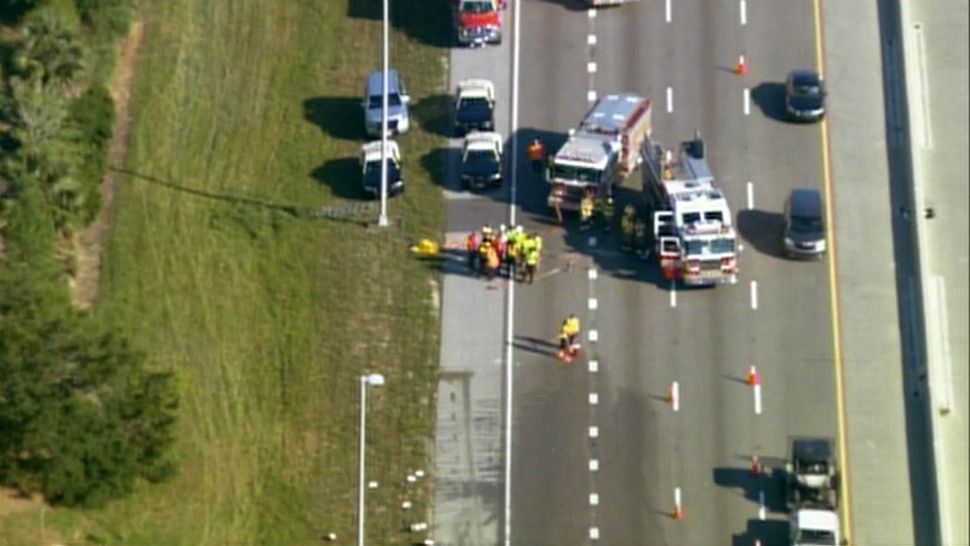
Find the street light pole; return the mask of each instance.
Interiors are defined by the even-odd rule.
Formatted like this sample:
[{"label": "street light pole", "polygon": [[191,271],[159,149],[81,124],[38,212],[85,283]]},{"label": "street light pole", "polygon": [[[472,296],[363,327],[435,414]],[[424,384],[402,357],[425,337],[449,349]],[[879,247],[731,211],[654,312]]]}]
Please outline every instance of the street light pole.
[{"label": "street light pole", "polygon": [[387,214],[387,152],[388,112],[389,44],[389,0],[383,0],[383,36],[382,55],[383,59],[382,78],[382,143],[381,166],[381,183],[380,212],[378,224],[381,228],[389,225]]},{"label": "street light pole", "polygon": [[377,373],[373,373],[360,376],[360,402],[361,400],[359,431],[359,470],[358,493],[358,517],[357,546],[364,546],[365,541],[364,536],[365,508],[365,461],[366,429],[365,425],[366,419],[366,395],[368,386],[382,386],[384,383],[384,376]]}]

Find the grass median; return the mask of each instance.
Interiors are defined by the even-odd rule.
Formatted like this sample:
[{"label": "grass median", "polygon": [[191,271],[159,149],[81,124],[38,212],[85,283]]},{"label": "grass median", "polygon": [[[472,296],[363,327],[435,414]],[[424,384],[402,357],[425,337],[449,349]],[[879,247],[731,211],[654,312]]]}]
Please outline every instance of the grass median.
[{"label": "grass median", "polygon": [[[439,274],[407,253],[408,241],[442,234],[441,151],[446,142],[437,129],[446,113],[447,0],[395,7],[391,58],[409,86],[419,123],[400,139],[408,190],[389,204],[397,227],[387,230],[362,227],[361,220],[374,220],[376,208],[364,212],[355,157],[364,138],[359,102],[365,73],[380,66],[380,2],[360,0],[144,0],[144,40],[132,87],[130,140],[105,251],[97,316],[128,333],[156,367],[177,370],[182,396],[179,436],[180,474],[169,483],[140,486],[133,496],[96,511],[22,508],[0,518],[0,544],[79,542],[126,544],[315,544],[328,532],[336,532],[339,544],[351,544],[355,531],[357,459],[358,376],[365,372],[383,372],[387,385],[370,391],[368,410],[368,477],[381,485],[368,493],[368,538],[372,544],[403,544],[408,521],[424,521],[430,509],[429,479],[408,486],[404,479],[409,469],[429,469],[439,337],[437,298]],[[408,513],[399,508],[404,497],[415,503]]]}]

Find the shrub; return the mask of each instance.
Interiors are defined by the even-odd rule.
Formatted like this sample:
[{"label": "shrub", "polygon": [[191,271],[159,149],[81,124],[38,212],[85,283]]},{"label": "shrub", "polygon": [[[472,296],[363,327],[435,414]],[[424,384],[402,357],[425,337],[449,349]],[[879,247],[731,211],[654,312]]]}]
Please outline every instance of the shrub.
[{"label": "shrub", "polygon": [[127,34],[134,11],[136,0],[76,0],[77,9],[82,21],[91,27],[98,33],[106,32],[115,38]]}]

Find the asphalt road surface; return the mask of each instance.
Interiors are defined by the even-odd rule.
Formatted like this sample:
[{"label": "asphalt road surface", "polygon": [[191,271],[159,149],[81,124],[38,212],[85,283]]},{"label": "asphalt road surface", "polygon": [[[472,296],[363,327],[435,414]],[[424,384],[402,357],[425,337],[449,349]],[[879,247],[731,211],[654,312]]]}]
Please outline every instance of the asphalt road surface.
[{"label": "asphalt road surface", "polygon": [[[590,13],[569,1],[523,1],[520,133],[523,143],[538,133],[553,151],[591,105],[589,93],[632,91],[653,99],[653,137],[671,147],[700,131],[707,141],[710,164],[734,211],[742,249],[738,284],[698,290],[673,289],[660,279],[656,266],[620,252],[615,235],[579,233],[574,216],[560,229],[544,206],[547,187],[522,167],[519,183],[520,216],[527,229],[542,232],[546,248],[538,281],[516,290],[511,539],[513,544],[550,545],[586,543],[648,545],[783,543],[786,533],[778,468],[786,455],[791,435],[836,436],[836,408],[829,282],[826,263],[796,263],[780,258],[781,206],[792,187],[823,188],[820,127],[784,124],[781,85],[789,69],[815,66],[815,23],[811,3],[792,0],[745,6],[743,17],[739,2],[674,1],[668,21],[664,2],[640,2]],[[563,367],[554,356],[558,323],[571,311],[579,314],[586,332],[583,358]],[[629,201],[641,203],[639,171],[618,192],[617,212]],[[754,390],[743,381],[752,363],[761,376],[761,414],[755,414]],[[750,457],[756,451],[767,467],[765,477],[750,476]],[[680,385],[679,412],[663,399],[673,381]],[[750,71],[741,77],[730,70],[743,51]],[[673,519],[675,489],[680,487],[684,519]]]}]

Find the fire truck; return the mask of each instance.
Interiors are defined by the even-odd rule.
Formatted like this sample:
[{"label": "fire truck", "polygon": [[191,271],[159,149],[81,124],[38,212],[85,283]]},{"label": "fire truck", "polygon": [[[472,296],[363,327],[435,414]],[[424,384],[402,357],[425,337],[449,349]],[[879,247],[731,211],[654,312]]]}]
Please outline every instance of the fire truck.
[{"label": "fire truck", "polygon": [[649,100],[631,93],[621,93],[603,96],[585,116],[577,129],[570,131],[568,140],[550,159],[545,178],[550,185],[550,192],[547,201],[550,207],[558,207],[562,210],[578,210],[580,201],[589,187],[596,193],[605,192],[607,196],[612,195],[612,187],[638,167],[640,147],[649,136],[651,129],[651,104]]},{"label": "fire truck", "polygon": [[716,186],[714,177],[705,157],[705,143],[697,132],[693,140],[681,142],[676,155],[660,143],[649,141],[641,149],[643,190],[653,211],[653,232],[654,252],[665,278],[672,280],[680,280],[691,286],[737,283],[736,231],[733,224],[731,211],[724,193]]}]

